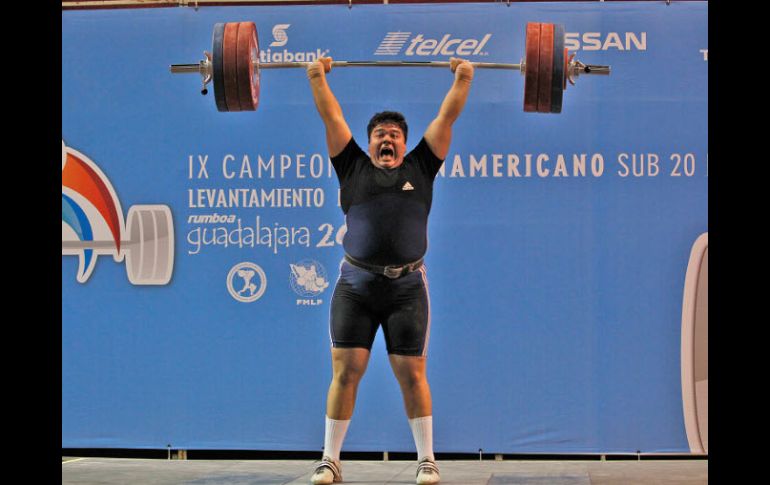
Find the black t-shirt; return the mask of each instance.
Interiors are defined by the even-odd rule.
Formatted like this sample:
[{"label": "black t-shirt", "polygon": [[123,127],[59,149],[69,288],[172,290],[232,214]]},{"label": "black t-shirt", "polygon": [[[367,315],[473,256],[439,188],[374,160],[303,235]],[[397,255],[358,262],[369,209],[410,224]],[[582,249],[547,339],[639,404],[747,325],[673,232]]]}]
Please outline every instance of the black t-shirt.
[{"label": "black t-shirt", "polygon": [[432,201],[433,181],[443,161],[434,155],[424,138],[405,156],[402,164],[394,169],[377,168],[371,161],[367,153],[363,151],[352,138],[341,153],[330,159],[340,181],[342,210],[346,215],[347,232],[343,241],[344,250],[354,258],[375,265],[398,265],[415,261],[423,257],[427,249],[427,223]]}]

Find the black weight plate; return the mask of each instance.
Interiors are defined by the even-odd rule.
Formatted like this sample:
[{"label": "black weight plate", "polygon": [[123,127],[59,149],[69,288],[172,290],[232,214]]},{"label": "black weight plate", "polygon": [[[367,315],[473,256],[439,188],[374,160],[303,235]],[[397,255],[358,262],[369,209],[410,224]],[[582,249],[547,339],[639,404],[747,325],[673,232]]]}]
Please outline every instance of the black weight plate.
[{"label": "black weight plate", "polygon": [[565,33],[563,24],[555,24],[554,29],[553,73],[551,92],[551,102],[550,113],[560,113],[562,108],[564,77],[565,74],[564,69],[565,64],[564,59],[564,50]]},{"label": "black weight plate", "polygon": [[214,91],[216,104],[218,111],[228,111],[225,96],[223,62],[223,49],[222,51],[225,23],[216,23],[214,27],[212,41],[212,57],[213,71],[212,75],[213,79]]}]

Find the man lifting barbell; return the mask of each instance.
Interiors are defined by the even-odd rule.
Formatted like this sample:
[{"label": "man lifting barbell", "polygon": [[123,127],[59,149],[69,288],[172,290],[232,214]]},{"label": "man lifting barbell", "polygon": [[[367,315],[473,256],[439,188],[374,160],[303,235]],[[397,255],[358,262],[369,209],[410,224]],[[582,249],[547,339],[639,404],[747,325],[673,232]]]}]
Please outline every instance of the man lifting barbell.
[{"label": "man lifting barbell", "polygon": [[[331,305],[330,330],[333,376],[328,392],[323,459],[310,479],[315,485],[342,481],[339,455],[353,410],[358,385],[364,373],[378,326],[382,325],[391,365],[400,385],[418,453],[417,484],[438,483],[439,473],[432,450],[432,413],[431,396],[425,373],[430,326],[429,298],[423,257],[427,249],[427,220],[431,205],[433,180],[449,150],[452,125],[463,109],[476,68],[518,70],[524,75],[524,112],[561,113],[564,90],[582,74],[609,75],[610,66],[583,64],[567,51],[563,25],[534,22],[526,24],[525,59],[520,64],[473,62],[454,58],[449,61],[333,61],[330,57],[311,62],[282,62],[260,63],[257,32],[254,22],[216,23],[212,39],[212,52],[197,64],[171,64],[171,73],[200,73],[205,96],[208,82],[212,82],[218,111],[255,111],[259,103],[261,71],[268,69],[306,68],[317,109],[325,125],[328,150],[341,187],[341,207],[346,216],[347,232],[343,242],[345,255]],[[368,155],[357,145],[325,77],[332,67],[411,67],[450,68],[456,77],[436,116],[415,148],[406,153],[408,129],[402,114],[394,112],[377,113],[368,123]]]},{"label": "man lifting barbell", "polygon": [[353,412],[358,385],[365,371],[378,327],[382,325],[391,366],[400,386],[418,457],[416,484],[435,484],[440,479],[432,448],[432,400],[426,373],[426,365],[430,326],[428,284],[423,258],[427,248],[427,222],[432,200],[433,181],[448,152],[452,135],[452,126],[462,111],[470,89],[474,68],[468,61],[452,58],[449,64],[455,78],[436,116],[415,148],[406,153],[408,125],[400,113],[387,111],[375,114],[368,124],[368,155],[357,145],[340,107],[325,78],[333,60],[327,57],[308,65],[307,73],[316,106],[325,126],[328,150],[341,187],[341,204],[348,227],[343,243],[345,254],[331,304],[330,329],[333,375],[327,398],[323,459],[310,479],[313,484],[329,484],[342,481],[340,451]]}]

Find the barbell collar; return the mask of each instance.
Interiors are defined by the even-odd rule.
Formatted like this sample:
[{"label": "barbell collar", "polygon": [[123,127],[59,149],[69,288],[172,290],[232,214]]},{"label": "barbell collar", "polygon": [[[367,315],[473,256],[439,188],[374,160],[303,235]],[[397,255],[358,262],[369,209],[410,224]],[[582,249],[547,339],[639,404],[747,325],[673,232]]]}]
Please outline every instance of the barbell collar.
[{"label": "barbell collar", "polygon": [[172,64],[170,67],[170,72],[175,74],[194,73],[201,73],[201,66],[198,64]]},{"label": "barbell collar", "polygon": [[603,75],[610,75],[610,70],[611,72],[610,66],[606,65],[584,65],[582,69],[582,74]]},{"label": "barbell collar", "polygon": [[595,65],[585,64],[576,59],[574,59],[570,64],[569,70],[571,75],[575,77],[579,75],[609,75],[611,71],[610,66],[606,65]]}]

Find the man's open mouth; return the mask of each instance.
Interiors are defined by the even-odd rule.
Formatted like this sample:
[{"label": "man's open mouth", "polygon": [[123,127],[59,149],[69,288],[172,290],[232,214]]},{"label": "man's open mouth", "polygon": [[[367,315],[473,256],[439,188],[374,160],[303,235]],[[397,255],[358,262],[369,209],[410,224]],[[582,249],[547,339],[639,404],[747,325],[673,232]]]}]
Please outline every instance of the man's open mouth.
[{"label": "man's open mouth", "polygon": [[395,153],[393,149],[389,147],[382,147],[380,151],[380,158],[382,158],[388,156],[392,158],[393,156],[394,158]]}]

